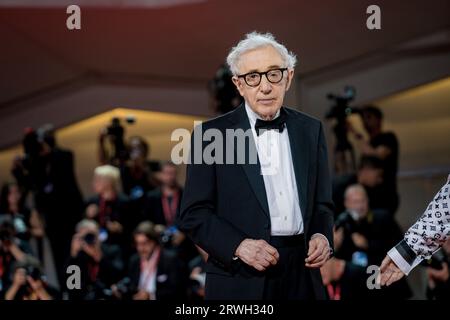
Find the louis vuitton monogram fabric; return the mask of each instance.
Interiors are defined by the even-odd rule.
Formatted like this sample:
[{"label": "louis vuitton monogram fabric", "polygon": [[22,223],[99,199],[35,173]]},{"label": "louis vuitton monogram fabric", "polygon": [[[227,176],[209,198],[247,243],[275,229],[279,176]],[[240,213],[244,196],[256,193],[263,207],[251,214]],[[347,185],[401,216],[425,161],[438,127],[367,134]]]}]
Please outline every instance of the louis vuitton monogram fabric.
[{"label": "louis vuitton monogram fabric", "polygon": [[387,253],[391,258],[402,271],[407,274],[418,264],[425,259],[429,259],[442,245],[450,236],[450,174],[446,183],[435,196],[433,200],[431,201],[422,215],[408,230],[405,234],[404,239]]}]

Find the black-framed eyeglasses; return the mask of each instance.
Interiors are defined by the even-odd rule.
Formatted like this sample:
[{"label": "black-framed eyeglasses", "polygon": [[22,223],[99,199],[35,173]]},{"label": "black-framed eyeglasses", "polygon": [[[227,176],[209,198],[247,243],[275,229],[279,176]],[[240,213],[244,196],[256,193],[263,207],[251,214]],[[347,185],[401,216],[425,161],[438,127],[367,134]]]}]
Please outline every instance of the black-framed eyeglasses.
[{"label": "black-framed eyeglasses", "polygon": [[280,82],[283,79],[284,71],[288,70],[288,68],[279,68],[277,69],[272,69],[265,72],[257,72],[255,71],[251,72],[241,75],[237,75],[238,78],[243,78],[246,84],[251,87],[255,87],[259,85],[261,81],[263,75],[265,75],[267,80],[271,83],[275,84]]}]

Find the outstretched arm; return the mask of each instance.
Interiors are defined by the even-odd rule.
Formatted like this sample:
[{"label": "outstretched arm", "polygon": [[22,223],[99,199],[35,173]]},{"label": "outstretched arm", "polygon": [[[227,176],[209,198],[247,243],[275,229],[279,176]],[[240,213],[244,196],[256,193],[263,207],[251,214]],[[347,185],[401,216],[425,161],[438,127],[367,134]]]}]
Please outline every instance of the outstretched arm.
[{"label": "outstretched arm", "polygon": [[405,234],[404,239],[389,251],[381,266],[381,285],[390,284],[400,279],[404,275],[408,275],[410,271],[422,261],[431,257],[442,245],[450,236],[450,174],[447,182],[434,197],[423,214]]}]

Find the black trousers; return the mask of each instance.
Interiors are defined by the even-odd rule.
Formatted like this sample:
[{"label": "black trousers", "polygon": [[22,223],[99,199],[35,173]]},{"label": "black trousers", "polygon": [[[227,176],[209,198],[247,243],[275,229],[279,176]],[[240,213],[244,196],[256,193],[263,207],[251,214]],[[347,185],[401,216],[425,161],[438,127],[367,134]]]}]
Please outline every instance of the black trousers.
[{"label": "black trousers", "polygon": [[309,269],[305,267],[305,261],[307,253],[303,234],[293,236],[272,236],[269,243],[278,250],[280,257],[277,265],[271,267],[266,270],[266,277],[264,289],[264,300],[314,300],[314,292]]}]

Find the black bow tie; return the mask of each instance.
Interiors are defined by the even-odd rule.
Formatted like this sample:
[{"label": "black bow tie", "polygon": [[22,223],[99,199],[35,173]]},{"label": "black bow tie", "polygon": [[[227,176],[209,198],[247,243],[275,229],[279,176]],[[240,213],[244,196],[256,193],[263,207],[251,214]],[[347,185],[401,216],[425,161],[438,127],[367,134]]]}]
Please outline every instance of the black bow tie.
[{"label": "black bow tie", "polygon": [[266,130],[277,130],[281,133],[284,129],[285,125],[285,117],[283,113],[279,113],[281,114],[276,118],[272,120],[268,121],[260,120],[262,119],[257,119],[256,123],[255,124],[255,128],[257,135],[258,136]]}]

